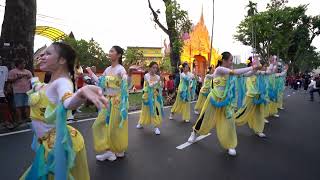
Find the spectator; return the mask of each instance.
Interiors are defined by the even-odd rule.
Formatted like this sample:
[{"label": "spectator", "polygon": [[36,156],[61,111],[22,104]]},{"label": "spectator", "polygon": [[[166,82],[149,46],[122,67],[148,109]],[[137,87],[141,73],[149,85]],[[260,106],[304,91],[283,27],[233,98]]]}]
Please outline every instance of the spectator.
[{"label": "spectator", "polygon": [[32,73],[28,70],[25,69],[25,63],[23,59],[17,59],[15,62],[15,68],[9,71],[8,79],[12,84],[14,96],[14,101],[16,109],[18,123],[21,123],[23,119],[29,118],[29,112],[28,97],[26,93],[28,91],[31,89],[31,84],[30,80],[32,77]]},{"label": "spectator", "polygon": [[83,87],[84,85],[84,79],[83,70],[81,66],[79,65],[77,65],[76,68],[76,72],[75,76],[76,82],[77,87],[75,88],[79,89]]},{"label": "spectator", "polygon": [[175,87],[174,86],[174,82],[172,74],[171,76],[170,74],[169,79],[166,83],[166,87],[168,91],[168,94],[172,94],[174,91]]},{"label": "spectator", "polygon": [[0,99],[5,98],[4,89],[5,84],[7,80],[8,72],[8,68],[5,66],[0,66]]},{"label": "spectator", "polygon": [[310,91],[309,90],[310,94],[310,101],[314,101],[314,97],[313,93],[315,92],[319,92],[318,93],[320,97],[320,81],[319,77],[315,77],[313,81],[312,79],[311,82],[309,85]]}]

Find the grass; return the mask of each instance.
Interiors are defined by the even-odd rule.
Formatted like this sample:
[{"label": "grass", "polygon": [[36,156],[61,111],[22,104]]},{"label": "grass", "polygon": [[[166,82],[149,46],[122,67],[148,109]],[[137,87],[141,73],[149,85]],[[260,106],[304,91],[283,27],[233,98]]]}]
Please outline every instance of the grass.
[{"label": "grass", "polygon": [[142,102],[142,93],[140,92],[138,93],[133,93],[129,94],[129,106],[140,106]]}]

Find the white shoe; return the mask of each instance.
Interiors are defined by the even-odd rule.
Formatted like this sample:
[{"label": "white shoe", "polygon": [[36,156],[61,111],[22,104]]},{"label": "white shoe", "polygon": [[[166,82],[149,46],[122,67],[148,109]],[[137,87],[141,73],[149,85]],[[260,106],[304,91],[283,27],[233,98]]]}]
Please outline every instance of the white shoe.
[{"label": "white shoe", "polygon": [[269,124],[269,121],[266,119],[264,119],[264,122],[267,124]]},{"label": "white shoe", "polygon": [[173,115],[174,114],[170,113],[169,118],[169,120],[173,120]]},{"label": "white shoe", "polygon": [[263,133],[257,133],[257,137],[258,136],[261,138],[265,138],[267,136]]},{"label": "white shoe", "polygon": [[156,135],[160,135],[160,129],[159,128],[155,128],[154,131]]},{"label": "white shoe", "polygon": [[142,129],[144,127],[140,124],[137,124],[136,127],[138,129]]},{"label": "white shoe", "polygon": [[80,113],[83,112],[79,109],[77,109],[76,112]]},{"label": "white shoe", "polygon": [[119,153],[115,153],[116,157],[123,158],[125,155],[125,153],[123,152]]},{"label": "white shoe", "polygon": [[111,151],[107,151],[104,153],[96,156],[96,159],[99,161],[104,161],[106,160],[113,161],[117,159],[116,155],[112,152]]},{"label": "white shoe", "polygon": [[285,109],[282,107],[278,109],[283,110]]},{"label": "white shoe", "polygon": [[281,117],[277,114],[275,114],[274,117],[278,118]]},{"label": "white shoe", "polygon": [[189,123],[191,121],[189,120],[185,120],[186,123]]},{"label": "white shoe", "polygon": [[228,154],[231,156],[236,156],[236,150],[234,149],[228,149]]},{"label": "white shoe", "polygon": [[195,132],[193,131],[188,139],[189,144],[190,143],[194,143],[196,140],[197,136]]},{"label": "white shoe", "polygon": [[195,110],[194,113],[194,114],[199,115],[200,113],[199,112]]}]

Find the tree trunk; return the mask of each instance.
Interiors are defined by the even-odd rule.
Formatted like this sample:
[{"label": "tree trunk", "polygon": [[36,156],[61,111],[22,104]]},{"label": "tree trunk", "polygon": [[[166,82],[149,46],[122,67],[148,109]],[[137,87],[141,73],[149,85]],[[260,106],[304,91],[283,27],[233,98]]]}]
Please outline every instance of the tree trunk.
[{"label": "tree trunk", "polygon": [[180,62],[180,53],[175,51],[174,50],[173,44],[174,40],[177,37],[175,37],[171,35],[172,36],[169,36],[170,41],[170,45],[169,43],[171,50],[170,54],[171,64],[174,69],[173,69],[174,71],[175,73],[178,68],[178,66]]},{"label": "tree trunk", "polygon": [[4,64],[10,68],[15,58],[23,58],[26,63],[26,68],[33,71],[33,57],[34,39],[36,24],[36,0],[6,0],[5,14],[2,26],[2,29],[0,41],[1,42],[0,47],[3,47],[4,43],[10,43],[9,48],[8,46],[1,52],[0,56],[4,57]]}]

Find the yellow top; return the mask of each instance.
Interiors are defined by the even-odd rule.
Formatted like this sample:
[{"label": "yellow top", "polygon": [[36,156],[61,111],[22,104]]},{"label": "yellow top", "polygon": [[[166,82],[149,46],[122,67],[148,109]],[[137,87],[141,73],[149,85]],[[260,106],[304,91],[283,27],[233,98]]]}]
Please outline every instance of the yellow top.
[{"label": "yellow top", "polygon": [[32,92],[28,93],[29,97],[30,107],[30,117],[32,120],[45,121],[44,119],[44,115],[46,108],[49,103],[49,101],[46,95],[45,94],[45,90],[41,90],[43,89],[40,90],[36,92]]}]

